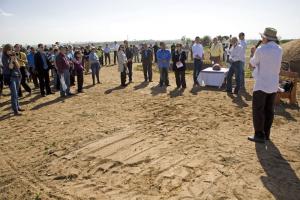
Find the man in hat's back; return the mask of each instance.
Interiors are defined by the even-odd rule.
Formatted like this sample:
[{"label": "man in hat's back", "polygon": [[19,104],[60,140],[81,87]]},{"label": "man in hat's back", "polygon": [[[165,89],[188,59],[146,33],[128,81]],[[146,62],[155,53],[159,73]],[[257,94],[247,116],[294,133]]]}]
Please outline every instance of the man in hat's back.
[{"label": "man in hat's back", "polygon": [[255,135],[247,138],[251,141],[260,142],[264,142],[269,139],[274,116],[274,106],[277,90],[278,92],[279,80],[279,75],[281,66],[282,56],[282,48],[278,44],[277,31],[272,28],[266,28],[265,32],[261,34],[262,38],[262,45],[256,49],[255,53],[253,57],[250,61],[250,65],[254,68],[253,76],[254,74],[255,84],[253,92],[253,123],[255,131]]}]

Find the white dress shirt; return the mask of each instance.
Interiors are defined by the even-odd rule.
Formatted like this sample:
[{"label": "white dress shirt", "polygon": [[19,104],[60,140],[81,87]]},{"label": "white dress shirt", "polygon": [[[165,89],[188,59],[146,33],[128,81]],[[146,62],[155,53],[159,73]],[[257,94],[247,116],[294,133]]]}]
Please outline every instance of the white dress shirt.
[{"label": "white dress shirt", "polygon": [[118,51],[119,47],[119,45],[117,44],[113,44],[112,48],[114,52],[115,51]]},{"label": "white dress shirt", "polygon": [[229,52],[230,54],[230,58],[233,62],[242,61],[243,61],[244,54],[244,50],[243,47],[239,44],[235,45],[237,46],[232,46]]},{"label": "white dress shirt", "polygon": [[192,46],[193,58],[195,58],[202,59],[203,57],[204,52],[202,44],[198,44],[196,43]]},{"label": "white dress shirt", "polygon": [[239,43],[243,48],[244,52],[244,56],[242,62],[244,62],[245,64],[246,58],[246,54],[247,46],[247,42],[244,40],[240,40]]},{"label": "white dress shirt", "polygon": [[282,48],[274,42],[272,41],[265,44],[264,44],[257,48],[257,49],[253,57],[250,61],[251,65],[255,66],[254,73],[253,71],[255,82],[254,91],[258,91],[260,90],[266,93],[274,93],[278,91],[279,81],[279,75],[281,66],[282,56]]}]

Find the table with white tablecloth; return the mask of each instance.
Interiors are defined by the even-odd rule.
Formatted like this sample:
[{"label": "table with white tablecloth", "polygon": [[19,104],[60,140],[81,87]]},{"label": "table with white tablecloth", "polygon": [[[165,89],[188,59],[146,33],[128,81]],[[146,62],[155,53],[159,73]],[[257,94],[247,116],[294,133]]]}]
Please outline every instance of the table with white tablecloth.
[{"label": "table with white tablecloth", "polygon": [[222,68],[219,70],[213,70],[213,68],[211,67],[205,69],[200,72],[197,79],[198,83],[202,86],[216,86],[220,88],[223,84],[228,73],[229,69],[227,68]]}]

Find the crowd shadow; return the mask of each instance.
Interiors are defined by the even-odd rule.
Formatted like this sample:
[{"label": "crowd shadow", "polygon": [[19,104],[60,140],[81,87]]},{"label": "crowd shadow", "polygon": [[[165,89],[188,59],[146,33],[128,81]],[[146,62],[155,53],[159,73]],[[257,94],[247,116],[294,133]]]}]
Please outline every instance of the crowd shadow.
[{"label": "crowd shadow", "polygon": [[146,88],[149,84],[149,82],[142,82],[138,85],[134,86],[134,90],[138,90]]},{"label": "crowd shadow", "polygon": [[234,103],[240,108],[248,107],[249,105],[243,100],[241,95],[234,96],[233,94],[229,93],[227,93],[227,96],[231,98],[233,103]]},{"label": "crowd shadow", "polygon": [[115,91],[124,89],[127,87],[125,86],[121,86],[121,85],[107,90],[103,93],[107,95],[110,94]]},{"label": "crowd shadow", "polygon": [[256,153],[259,161],[262,167],[266,174],[266,176],[261,176],[261,180],[265,188],[267,188],[272,194],[276,200],[300,200],[300,181],[295,172],[290,165],[288,161],[284,159],[278,148],[270,141],[265,144],[260,144],[256,143]]},{"label": "crowd shadow", "polygon": [[6,113],[8,114],[2,115],[0,117],[0,121],[2,121],[8,119],[12,117],[13,117],[15,116],[11,113]]},{"label": "crowd shadow", "polygon": [[294,118],[291,113],[287,111],[287,108],[293,110],[298,110],[299,113],[299,106],[297,105],[291,105],[282,103],[280,104],[275,106],[275,115],[284,117],[285,118],[290,121],[292,121],[296,122],[298,120]]},{"label": "crowd shadow", "polygon": [[170,94],[170,98],[175,98],[181,96],[183,96],[183,94],[185,90],[184,88],[180,88],[180,89],[175,88],[174,90],[170,91],[169,96]]},{"label": "crowd shadow", "polygon": [[193,87],[190,91],[191,94],[194,95],[198,95],[198,93],[202,90],[200,89],[204,89],[199,86],[193,86]]},{"label": "crowd shadow", "polygon": [[90,85],[86,85],[82,87],[83,89],[87,90],[95,86],[96,85],[91,84]]},{"label": "crowd shadow", "polygon": [[71,98],[71,96],[68,96],[64,97],[58,97],[50,101],[45,102],[35,106],[29,110],[38,110],[44,107],[52,105],[56,103],[61,102],[63,103],[65,99]]},{"label": "crowd shadow", "polygon": [[165,86],[161,87],[160,87],[159,83],[157,86],[151,87],[151,94],[152,96],[156,96],[160,94],[166,93],[167,92],[167,88]]}]

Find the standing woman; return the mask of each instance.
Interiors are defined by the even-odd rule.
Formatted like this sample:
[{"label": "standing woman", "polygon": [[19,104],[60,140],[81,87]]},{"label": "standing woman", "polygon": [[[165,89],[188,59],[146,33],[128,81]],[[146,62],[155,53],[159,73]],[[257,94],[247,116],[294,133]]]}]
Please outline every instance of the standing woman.
[{"label": "standing woman", "polygon": [[81,51],[76,51],[74,55],[74,58],[76,59],[73,60],[74,64],[74,69],[77,76],[78,93],[82,93],[83,91],[83,71],[84,71],[82,54]]},{"label": "standing woman", "polygon": [[90,67],[92,71],[93,86],[94,84],[95,86],[95,75],[97,79],[97,83],[100,84],[101,84],[99,77],[100,70],[100,66],[99,57],[97,56],[96,49],[95,47],[92,47],[92,50],[90,54],[89,55],[89,59]]},{"label": "standing woman", "polygon": [[3,71],[4,81],[5,85],[9,85],[10,90],[11,94],[11,104],[15,115],[21,115],[20,111],[24,111],[25,110],[21,109],[19,104],[18,97],[18,91],[20,87],[21,75],[20,68],[15,52],[12,51],[12,47],[10,44],[6,44],[3,49],[2,61],[3,65]]},{"label": "standing woman", "polygon": [[126,55],[124,51],[124,46],[122,45],[120,45],[118,52],[118,57],[117,55],[118,61],[118,71],[120,72],[121,82],[121,86],[125,87],[126,85],[126,74],[127,66],[126,68],[127,63],[127,59]]},{"label": "standing woman", "polygon": [[187,58],[186,56],[186,52],[182,50],[182,45],[180,44],[176,44],[176,49],[173,53],[172,56],[173,66],[173,70],[175,74],[175,76],[177,88],[178,90],[181,86],[183,89],[186,88],[185,72],[186,68],[186,64],[185,62]]}]

